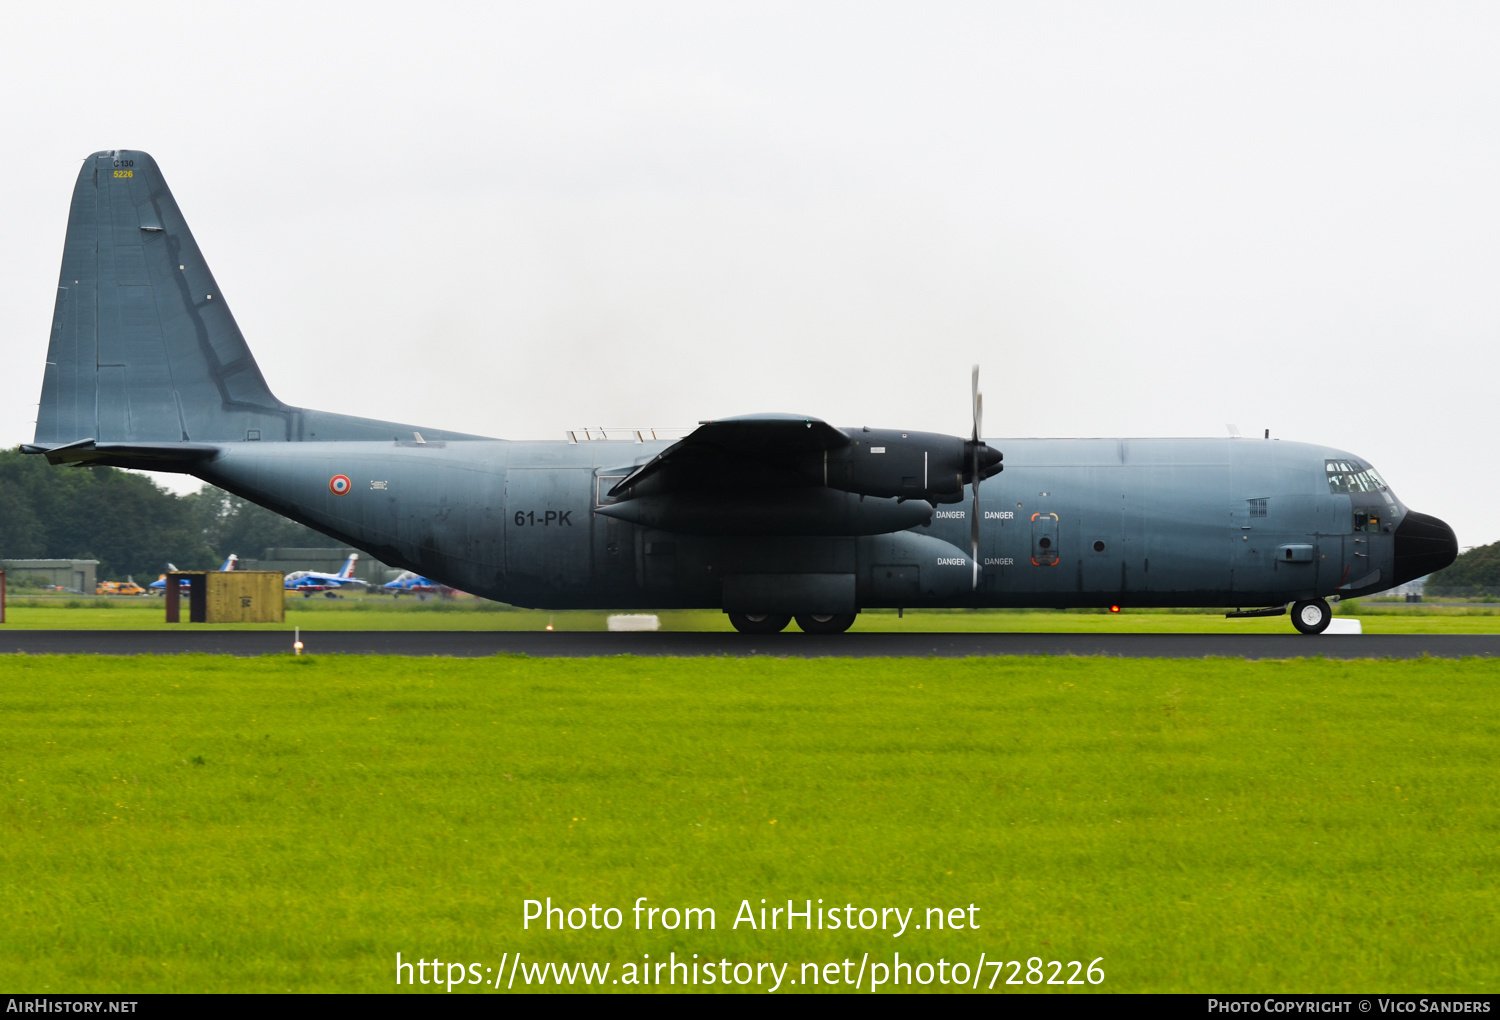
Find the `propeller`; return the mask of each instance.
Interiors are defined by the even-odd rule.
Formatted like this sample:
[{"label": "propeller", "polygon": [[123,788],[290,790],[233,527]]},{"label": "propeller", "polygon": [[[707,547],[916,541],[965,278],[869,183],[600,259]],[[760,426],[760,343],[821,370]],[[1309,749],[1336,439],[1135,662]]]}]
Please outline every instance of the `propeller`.
[{"label": "propeller", "polygon": [[979,485],[983,477],[1003,470],[1001,453],[990,448],[980,438],[982,419],[982,395],[979,390],[979,364],[972,367],[971,387],[973,428],[971,440],[968,445],[970,456],[970,475],[972,486],[972,504],[970,514],[971,557],[973,564],[973,588],[977,591],[980,575],[980,562],[979,557],[981,512],[979,496]]}]

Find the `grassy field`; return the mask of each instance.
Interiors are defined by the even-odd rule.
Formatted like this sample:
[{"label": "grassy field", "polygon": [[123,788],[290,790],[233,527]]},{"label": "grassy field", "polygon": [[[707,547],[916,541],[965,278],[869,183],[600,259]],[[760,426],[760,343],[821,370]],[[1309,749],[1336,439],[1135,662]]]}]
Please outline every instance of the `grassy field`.
[{"label": "grassy field", "polygon": [[[506,959],[625,963],[683,958],[784,963],[795,981],[802,963],[907,961],[1096,960],[1108,991],[1496,991],[1500,984],[1498,663],[1480,660],[1243,662],[1093,659],[877,660],[262,658],[0,657],[0,985],[23,991],[394,990],[396,956],[498,966]],[[978,930],[766,931],[731,928],[739,903],[875,907],[977,909]],[[616,932],[522,930],[523,900],[551,898],[555,905],[621,907],[625,925]],[[634,931],[629,906],[645,895],[650,905],[715,908],[713,931]]]},{"label": "grassy field", "polygon": [[[285,624],[222,625],[234,629],[290,630],[294,627],[313,630],[541,630],[550,625],[561,631],[605,631],[608,611],[549,612],[514,609],[475,599],[427,601],[352,596],[337,600],[289,598]],[[1268,633],[1293,633],[1287,617],[1229,620],[1220,612],[1165,610],[1129,610],[1115,615],[1101,611],[932,610],[907,612],[902,618],[893,611],[862,612],[853,631],[943,632]],[[22,629],[164,629],[181,625],[166,625],[162,600],[146,598],[32,598],[13,599],[8,609],[8,626]],[[1359,615],[1366,633],[1500,633],[1500,607],[1433,607],[1401,604],[1345,603],[1337,608],[1344,615]],[[680,631],[730,631],[726,615],[713,610],[659,611],[662,629]]]}]

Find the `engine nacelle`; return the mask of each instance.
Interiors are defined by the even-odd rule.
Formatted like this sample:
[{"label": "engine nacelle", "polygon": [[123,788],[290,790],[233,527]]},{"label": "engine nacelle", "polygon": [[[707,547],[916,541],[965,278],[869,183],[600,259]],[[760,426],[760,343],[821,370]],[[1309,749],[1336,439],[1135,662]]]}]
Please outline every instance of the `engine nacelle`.
[{"label": "engine nacelle", "polygon": [[[964,487],[972,481],[975,449],[974,443],[950,435],[879,429],[848,431],[852,441],[848,446],[824,453],[807,466],[807,472],[829,487],[868,496],[920,499],[935,503],[952,502],[962,497]],[[1002,454],[980,441],[977,452],[981,480],[1001,471]]]},{"label": "engine nacelle", "polygon": [[598,514],[653,529],[684,534],[709,535],[860,536],[886,534],[928,524],[932,520],[933,506],[924,500],[902,501],[870,497],[818,486],[764,492],[686,491],[636,498],[595,508]]}]

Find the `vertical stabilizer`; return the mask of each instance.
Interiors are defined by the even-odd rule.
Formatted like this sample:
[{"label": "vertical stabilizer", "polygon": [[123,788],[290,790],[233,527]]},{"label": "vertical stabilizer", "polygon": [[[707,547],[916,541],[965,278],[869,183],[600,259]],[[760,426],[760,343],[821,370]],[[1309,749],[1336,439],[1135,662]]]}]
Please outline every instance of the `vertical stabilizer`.
[{"label": "vertical stabilizer", "polygon": [[38,443],[65,443],[85,439],[149,442],[288,439],[295,412],[272,395],[153,157],[137,150],[97,152],[85,161],[73,193],[36,432]]},{"label": "vertical stabilizer", "polygon": [[[90,439],[115,444],[216,443],[243,441],[401,441],[414,435],[414,426],[288,406],[272,395],[154,159],[137,149],[93,153],[80,171],[72,198],[40,404],[33,453]],[[163,459],[148,464],[106,451],[89,455],[88,462],[191,472],[193,464]],[[427,438],[465,440],[483,437],[422,427]]]}]

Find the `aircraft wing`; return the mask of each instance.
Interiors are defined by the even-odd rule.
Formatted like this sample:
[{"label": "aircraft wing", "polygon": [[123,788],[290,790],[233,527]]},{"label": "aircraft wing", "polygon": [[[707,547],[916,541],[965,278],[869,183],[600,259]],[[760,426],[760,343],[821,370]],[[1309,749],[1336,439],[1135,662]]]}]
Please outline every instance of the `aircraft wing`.
[{"label": "aircraft wing", "polygon": [[740,488],[805,484],[808,466],[826,452],[848,446],[853,441],[842,431],[817,418],[788,414],[756,414],[703,422],[700,427],[625,477],[608,492],[614,498],[633,490],[642,495],[644,489],[661,492],[682,488]]}]

